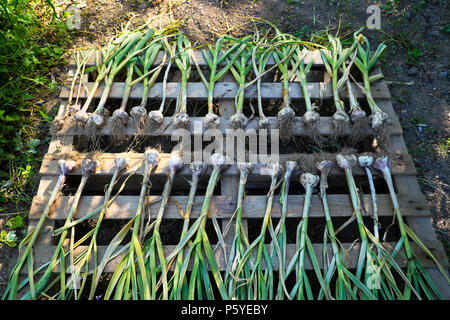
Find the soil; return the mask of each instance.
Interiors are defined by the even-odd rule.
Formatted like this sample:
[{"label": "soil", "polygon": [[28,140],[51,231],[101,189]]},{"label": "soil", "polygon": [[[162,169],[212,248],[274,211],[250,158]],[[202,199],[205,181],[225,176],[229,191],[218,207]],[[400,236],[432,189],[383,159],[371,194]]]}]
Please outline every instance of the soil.
[{"label": "soil", "polygon": [[[431,211],[433,227],[449,254],[450,236],[449,195],[450,176],[449,153],[450,97],[448,93],[449,81],[449,41],[448,26],[450,3],[442,0],[423,1],[387,1],[399,5],[391,12],[389,7],[382,7],[381,30],[367,30],[363,33],[375,44],[383,41],[389,46],[381,66],[386,79],[391,82],[390,89],[393,105],[403,127],[405,140],[418,171],[418,180],[427,199]],[[181,29],[197,44],[212,43],[221,35],[228,31],[236,37],[254,32],[254,25],[248,17],[258,17],[270,21],[283,31],[304,37],[308,41],[310,35],[316,35],[315,42],[323,38],[323,31],[327,29],[332,33],[349,34],[365,24],[369,15],[366,11],[368,6],[373,4],[384,5],[385,1],[372,1],[352,0],[340,1],[332,0],[326,1],[300,0],[298,4],[289,4],[284,0],[260,0],[256,3],[251,0],[172,0],[144,1],[107,0],[77,1],[81,14],[81,30],[71,31],[72,48],[100,47],[106,44],[110,37],[128,23],[138,25],[148,20],[155,27],[162,27],[177,20],[181,22]],[[0,294],[4,290],[10,270],[17,258],[16,249],[5,246],[0,249]],[[55,1],[58,12],[65,11],[72,1]],[[68,70],[63,67],[55,71],[56,79],[63,79]],[[51,104],[52,96],[46,103]],[[0,219],[0,228],[4,220]]]}]

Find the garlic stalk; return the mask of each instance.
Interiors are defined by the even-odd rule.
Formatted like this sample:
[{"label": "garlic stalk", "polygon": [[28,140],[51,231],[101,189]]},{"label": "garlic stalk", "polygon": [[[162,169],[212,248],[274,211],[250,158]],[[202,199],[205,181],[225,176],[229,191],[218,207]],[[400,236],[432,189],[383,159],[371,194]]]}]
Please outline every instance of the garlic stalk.
[{"label": "garlic stalk", "polygon": [[224,281],[227,288],[229,296],[232,297],[245,299],[246,297],[245,288],[240,287],[233,290],[233,278],[248,277],[250,273],[248,266],[245,267],[242,275],[236,273],[239,262],[241,260],[244,253],[249,244],[249,242],[242,225],[243,205],[245,194],[245,187],[248,177],[254,166],[250,163],[238,162],[237,166],[240,173],[238,194],[237,203],[237,207],[235,213],[236,218],[235,223],[235,235],[233,240],[228,258],[228,267],[226,272]]},{"label": "garlic stalk", "polygon": [[11,273],[7,288],[3,296],[4,299],[7,295],[9,300],[15,300],[17,296],[18,284],[19,276],[25,261],[28,261],[29,268],[28,269],[28,273],[30,288],[34,286],[32,265],[33,257],[32,259],[33,254],[32,249],[35,242],[44,224],[52,206],[55,201],[59,196],[67,175],[75,166],[75,161],[62,159],[57,162],[60,170],[60,174],[53,188],[46,206],[38,221],[35,228],[23,239],[19,246],[20,251],[26,244],[25,250],[17,264],[14,267]]},{"label": "garlic stalk", "polygon": [[[61,296],[65,297],[65,279],[64,274],[66,270],[65,265],[64,243],[67,237],[68,232],[67,228],[60,236],[58,243],[51,259],[49,265],[40,279],[35,285],[34,292],[30,290],[22,298],[22,300],[27,300],[31,298],[35,299],[45,287],[50,279],[53,270],[58,264],[61,272]],[[87,158],[85,158],[81,163],[82,177],[77,190],[73,198],[71,206],[64,225],[67,226],[72,221],[77,209],[81,195],[90,175],[94,173],[100,162]]]},{"label": "garlic stalk", "polygon": [[[189,281],[188,292],[188,299],[202,299],[204,295],[209,299],[214,299],[207,266],[210,268],[222,299],[228,300],[229,298],[220,270],[211,247],[205,227],[211,199],[216,184],[217,184],[221,171],[228,167],[229,159],[221,154],[216,153],[211,156],[211,161],[213,168],[208,184],[203,203],[200,215],[197,220],[200,224],[197,231],[196,236],[190,248],[193,254],[193,265]],[[189,254],[188,257],[187,264],[191,258]]]},{"label": "garlic stalk", "polygon": [[370,168],[373,164],[374,160],[373,156],[369,155],[358,156],[358,162],[360,166],[361,167],[365,170],[369,183],[371,193],[372,207],[372,211],[374,222],[374,235],[378,241],[379,238],[379,230],[378,211],[376,193],[375,187],[374,185],[372,173]]},{"label": "garlic stalk", "polygon": [[[191,175],[191,180],[190,185],[191,185],[189,193],[188,200],[184,214],[184,219],[183,226],[180,238],[180,244],[184,241],[187,243],[184,239],[188,233],[191,214],[195,196],[197,192],[197,189],[200,176],[206,172],[207,166],[205,163],[199,162],[194,162],[190,165]],[[186,280],[182,277],[183,261],[184,257],[183,252],[181,249],[176,258],[176,264],[173,276],[172,285],[172,289],[170,299],[180,300],[183,299],[187,299],[188,291]]]},{"label": "garlic stalk", "polygon": [[[109,299],[114,292],[114,299],[129,299],[130,297],[137,300],[139,298],[147,300],[151,298],[150,289],[150,285],[147,272],[145,265],[143,251],[140,243],[138,234],[143,220],[143,215],[145,199],[149,185],[151,172],[160,163],[160,155],[158,151],[154,149],[146,149],[144,157],[143,179],[142,182],[138,205],[134,218],[130,246],[112,276],[105,293],[105,300]],[[95,285],[91,287],[90,300],[94,297],[96,285],[99,279],[99,273],[94,281]],[[135,265],[135,259],[137,261],[138,269]],[[123,283],[127,284],[124,287]]]},{"label": "garlic stalk", "polygon": [[[169,198],[173,182],[176,174],[184,165],[183,160],[178,152],[173,152],[168,163],[168,167],[169,171],[162,195],[160,205],[155,222],[152,235],[143,245],[145,254],[145,263],[150,272],[150,295],[151,299],[155,299],[156,297],[158,287],[157,270],[160,270],[161,274],[160,275],[163,288],[162,298],[167,301],[169,297],[169,292],[167,274],[167,261],[164,252],[160,232],[160,227]],[[156,257],[158,257],[159,265],[156,265]]]},{"label": "garlic stalk", "polygon": [[[400,208],[395,191],[390,170],[390,159],[387,157],[378,157],[373,164],[374,168],[382,172],[384,179],[387,183],[394,208],[394,213],[397,220],[401,236],[399,241],[392,254],[394,258],[400,251],[403,248],[406,255],[407,267],[407,279],[413,283],[416,292],[420,294],[422,292],[429,299],[434,299],[434,296],[443,299],[442,295],[427,272],[423,267],[413,251],[412,251],[410,243],[410,238],[419,246],[436,265],[446,281],[450,285],[450,280],[446,272],[439,263],[432,253],[420,240],[409,227],[405,224],[401,213]],[[404,287],[404,298],[409,299],[412,291],[409,285]]]}]

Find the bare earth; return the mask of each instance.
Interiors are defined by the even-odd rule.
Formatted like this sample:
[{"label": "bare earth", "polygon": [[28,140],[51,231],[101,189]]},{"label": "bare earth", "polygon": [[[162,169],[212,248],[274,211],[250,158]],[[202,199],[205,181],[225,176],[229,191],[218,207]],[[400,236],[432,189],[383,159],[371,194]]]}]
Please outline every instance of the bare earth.
[{"label": "bare earth", "polygon": [[[390,87],[393,105],[403,127],[406,143],[415,161],[418,172],[418,179],[431,209],[433,226],[449,255],[450,234],[449,197],[450,174],[449,151],[450,98],[449,93],[449,34],[440,30],[449,22],[450,3],[442,0],[431,0],[423,4],[417,1],[402,1],[393,13],[383,14],[381,21],[381,31],[364,31],[373,42],[386,41],[388,48],[382,67],[386,80],[394,82]],[[283,31],[299,35],[313,33],[327,29],[334,33],[340,25],[340,33],[354,31],[366,23],[368,16],[365,9],[375,1],[348,0],[344,1],[326,1],[300,0],[300,4],[289,4],[284,0],[261,0],[255,3],[251,0],[231,0],[227,1],[189,0],[128,1],[122,0],[80,0],[78,5],[81,10],[82,30],[72,32],[72,48],[100,47],[104,45],[124,24],[138,25],[149,19],[154,27],[161,27],[175,20],[184,21],[181,27],[191,39],[199,44],[213,41],[229,29],[234,36],[241,36],[255,31],[250,16],[263,18],[275,24]],[[0,295],[4,290],[10,271],[17,258],[17,250],[6,247],[0,248]],[[65,10],[73,1],[55,1],[58,12]],[[53,72],[57,79],[63,79],[68,70],[63,66]],[[57,101],[54,95],[46,103],[50,109]],[[424,54],[415,60],[414,47]],[[0,219],[0,226],[6,221]]]}]

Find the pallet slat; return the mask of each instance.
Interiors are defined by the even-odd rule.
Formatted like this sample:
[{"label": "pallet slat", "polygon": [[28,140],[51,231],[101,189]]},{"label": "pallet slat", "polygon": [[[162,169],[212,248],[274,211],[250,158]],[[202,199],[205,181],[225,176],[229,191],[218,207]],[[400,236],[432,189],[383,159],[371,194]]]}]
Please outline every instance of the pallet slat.
[{"label": "pallet slat", "polygon": [[[360,249],[360,244],[342,243],[343,248],[348,249],[348,252],[346,256],[346,266],[350,269],[356,268]],[[53,248],[48,246],[40,246],[35,248],[34,252],[35,256],[35,265],[39,266],[46,262],[41,258],[51,255]],[[438,246],[438,242],[426,242],[427,247],[435,254],[438,260],[442,262],[443,265],[447,266],[446,258],[442,255],[442,251],[436,250]],[[433,265],[433,262],[426,258],[422,250],[412,243],[411,247],[418,257],[423,261],[424,267],[429,267]],[[104,272],[109,273],[114,272],[123,255],[122,253],[106,265]],[[322,255],[323,249],[323,244],[313,244],[313,245],[320,267],[323,267]],[[220,270],[224,271],[226,267],[222,250],[218,250],[215,255]],[[287,262],[291,259],[295,253],[297,247],[293,244],[287,244],[286,256]],[[175,245],[164,245],[164,250],[166,258],[174,249]],[[406,267],[406,260],[398,254],[396,261],[400,267]],[[102,258],[106,249],[106,246],[98,246],[99,262]],[[311,270],[312,266],[307,254],[305,257],[305,267],[307,270]],[[80,245],[75,252],[75,257],[86,249],[86,247]],[[393,249],[395,247],[395,243],[389,242],[384,244]],[[332,256],[332,250],[331,245],[327,245],[327,250],[329,255]],[[278,268],[278,263],[276,258],[273,262],[273,266],[276,271]],[[192,261],[188,268],[190,270],[192,266]],[[53,272],[59,272],[58,267]],[[264,261],[261,265],[265,268]],[[90,265],[90,271],[92,268],[92,262]],[[172,264],[171,268],[173,269],[174,265]]]},{"label": "pallet slat", "polygon": [[[323,66],[322,58],[318,51],[309,51],[304,58],[304,64],[308,64],[313,59],[313,66]],[[203,53],[199,50],[193,50],[192,53],[197,64],[202,67],[206,67],[207,65],[206,59],[204,58]],[[90,57],[87,62],[86,67],[91,67],[96,65],[96,53],[93,53]],[[153,64],[154,66],[162,63],[164,54],[164,51],[160,51],[157,55]],[[76,62],[73,55],[69,61],[69,66],[76,69]],[[267,68],[274,65],[275,61],[273,57],[270,57],[266,64]],[[82,52],[84,56],[87,56],[88,50],[83,50]],[[219,65],[225,65],[226,61],[224,61]]]},{"label": "pallet slat", "polygon": [[[234,82],[218,82],[214,88],[214,98],[219,99],[234,99],[238,90],[238,84]],[[311,99],[319,99],[332,98],[332,88],[330,83],[318,82],[312,82],[308,84],[309,92]],[[261,97],[266,100],[277,99],[281,99],[282,95],[282,84],[278,82],[263,82],[261,85]],[[189,82],[187,85],[187,99],[206,100],[208,95],[207,91],[202,82]],[[390,99],[389,91],[384,91],[385,82],[377,82],[372,85],[372,94],[375,99]],[[109,99],[121,99],[125,88],[125,82],[114,82],[109,93]],[[173,82],[168,82],[166,89],[166,99],[177,99],[181,87],[181,83]],[[289,85],[289,95],[292,100],[299,100],[304,98],[299,84],[290,82]],[[155,83],[149,91],[149,98],[154,99],[160,99],[162,96],[162,83]],[[143,83],[138,83],[132,88],[129,99],[141,99],[143,90]],[[245,99],[256,99],[256,84],[245,90]],[[79,98],[86,98],[95,83],[89,81],[81,91]],[[70,88],[66,87],[62,87],[60,95],[60,99],[68,99]],[[353,85],[353,90],[356,98],[364,98],[363,94],[357,85]],[[100,98],[102,94],[104,85],[100,85],[93,98]],[[341,97],[346,97],[345,92]]]},{"label": "pallet slat", "polygon": [[[107,219],[131,219],[135,214],[138,204],[139,196],[123,196],[119,195],[107,210]],[[407,216],[416,216],[425,217],[429,216],[424,196],[420,197],[404,195],[399,195],[398,199],[401,205],[402,215]],[[224,219],[232,217],[236,209],[236,201],[226,196],[212,196],[210,211],[218,219]],[[350,217],[354,211],[348,195],[330,194],[327,197],[332,217]],[[247,195],[243,205],[243,218],[263,218],[266,201],[266,196]],[[79,203],[76,218],[82,218],[103,204],[104,196],[82,196]],[[55,220],[65,220],[73,197],[64,196],[57,199],[49,214],[48,219]],[[177,204],[184,210],[188,196],[171,196],[164,215],[164,219],[183,219]],[[304,195],[289,195],[289,202],[287,214],[287,218],[301,218],[302,212]],[[394,210],[390,196],[386,194],[378,194],[377,199],[379,216],[391,216]],[[29,220],[39,219],[49,197],[36,196],[33,200],[29,215]],[[311,202],[310,217],[324,217],[321,200],[318,195],[313,195]],[[145,203],[150,204],[151,213],[155,214],[160,206],[159,201],[162,196],[148,196]],[[194,219],[198,217],[203,203],[204,196],[197,196],[194,201],[193,210],[190,216]],[[372,211],[370,195],[362,195],[361,199],[363,208],[369,216]],[[281,216],[281,206],[278,201],[278,196],[275,195],[271,215],[275,219]],[[91,217],[96,220],[98,214]]]}]

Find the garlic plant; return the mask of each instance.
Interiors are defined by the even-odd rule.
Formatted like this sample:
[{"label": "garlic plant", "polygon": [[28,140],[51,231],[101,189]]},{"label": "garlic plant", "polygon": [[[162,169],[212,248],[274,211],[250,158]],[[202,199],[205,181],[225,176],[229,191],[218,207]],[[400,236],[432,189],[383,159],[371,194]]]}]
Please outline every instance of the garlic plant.
[{"label": "garlic plant", "polygon": [[305,101],[306,111],[302,118],[305,128],[307,135],[311,137],[314,142],[319,142],[322,140],[318,129],[320,122],[320,114],[316,111],[317,107],[311,103],[307,81],[306,77],[312,66],[314,59],[311,59],[306,66],[304,60],[308,52],[305,48],[302,50],[298,47],[294,56],[293,64],[293,68],[299,80],[299,84]]},{"label": "garlic plant", "polygon": [[352,155],[346,155],[338,154],[336,157],[336,161],[339,167],[344,170],[348,187],[353,208],[355,211],[358,227],[359,232],[361,240],[361,245],[359,257],[356,272],[356,278],[359,280],[363,279],[365,282],[369,276],[368,274],[363,275],[364,271],[368,272],[368,266],[372,259],[369,250],[369,243],[366,231],[363,220],[362,213],[362,208],[361,203],[355,181],[354,180],[352,170],[357,161],[356,156]]},{"label": "garlic plant", "polygon": [[[184,277],[179,276],[183,274],[183,269],[188,268],[183,263],[184,258],[183,249],[187,242],[190,238],[188,232],[190,231],[189,226],[194,199],[197,192],[197,189],[200,176],[204,174],[207,168],[206,164],[202,162],[193,162],[190,166],[191,174],[190,189],[188,199],[184,213],[184,219],[183,226],[180,238],[180,244],[184,244],[176,255],[176,264],[172,278],[170,282],[172,287],[170,297],[168,298],[178,300],[187,299],[188,295],[188,285]],[[166,261],[171,261],[168,257]]]},{"label": "garlic plant", "polygon": [[[347,89],[347,93],[349,100],[349,105],[350,109],[349,111],[352,124],[351,129],[350,140],[354,142],[358,142],[365,138],[368,133],[369,123],[368,118],[365,111],[361,107],[357,100],[353,91],[351,83],[349,77],[344,81]],[[347,72],[347,66],[344,62],[341,67],[341,69],[344,74]]]},{"label": "garlic plant", "polygon": [[66,160],[60,159],[58,163],[60,174],[53,188],[48,201],[34,229],[23,239],[19,245],[19,251],[25,248],[21,255],[21,257],[12,270],[8,284],[2,299],[8,298],[10,300],[15,300],[17,296],[19,282],[18,284],[20,274],[24,264],[27,262],[28,276],[30,289],[32,296],[36,297],[36,292],[34,287],[33,256],[33,247],[50,211],[53,204],[60,195],[60,192],[66,179],[67,174],[72,171],[76,164],[74,160]]},{"label": "garlic plant", "polygon": [[358,162],[360,167],[364,169],[367,176],[371,193],[372,207],[372,211],[374,222],[374,236],[379,240],[379,231],[378,210],[376,192],[374,184],[373,179],[372,173],[370,168],[373,164],[374,160],[373,156],[369,155],[363,155],[358,157]]},{"label": "garlic plant", "polygon": [[[415,253],[411,250],[410,239],[418,245],[436,265],[446,281],[450,286],[450,280],[446,272],[439,263],[432,253],[415,234],[404,222],[395,191],[390,169],[390,159],[387,157],[378,157],[373,164],[374,168],[381,172],[388,187],[394,209],[394,213],[399,227],[401,237],[392,253],[393,257],[397,256],[403,248],[406,256],[407,268],[407,278],[414,286],[415,294],[421,296],[422,293],[428,299],[434,299],[434,297],[443,298],[439,290],[430,276],[417,258]],[[403,294],[405,299],[409,299],[413,290],[410,286],[405,286]]]},{"label": "garlic plant", "polygon": [[238,162],[237,166],[240,173],[237,203],[237,207],[234,215],[235,217],[235,233],[228,257],[228,267],[226,271],[224,282],[227,289],[229,297],[237,297],[241,299],[246,299],[245,287],[240,287],[234,288],[233,285],[234,279],[245,278],[250,276],[250,271],[248,266],[245,266],[241,274],[237,274],[237,267],[245,252],[245,251],[249,245],[248,237],[246,234],[242,224],[243,210],[243,203],[245,195],[245,187],[247,179],[253,168],[252,163]]},{"label": "garlic plant", "polygon": [[[266,166],[271,178],[271,182],[269,192],[267,196],[266,208],[260,233],[256,239],[248,246],[241,259],[236,269],[236,275],[240,275],[247,268],[250,260],[250,277],[243,279],[233,279],[232,292],[239,286],[247,291],[247,299],[273,299],[273,267],[267,247],[265,244],[265,236],[268,229],[273,241],[278,241],[275,237],[272,223],[271,214],[274,194],[282,168],[279,163],[270,163]],[[251,261],[256,250],[256,256],[254,262]],[[267,272],[263,272],[263,261]]]},{"label": "garlic plant", "polygon": [[[147,113],[146,108],[148,99],[149,91],[153,86],[162,69],[163,68],[156,68],[155,72],[150,76],[150,70],[158,54],[163,46],[162,41],[154,41],[145,51],[143,60],[139,55],[137,58],[140,63],[139,64],[142,68],[142,72],[137,65],[135,71],[140,77],[144,76],[142,83],[143,85],[142,99],[139,105],[132,108],[130,112],[130,116],[134,119],[136,126],[138,132],[142,130],[145,126],[146,121],[147,117]],[[166,61],[166,56],[165,54],[162,60],[160,66],[164,65]]]},{"label": "garlic plant", "polygon": [[[336,272],[337,272],[337,279],[335,283],[336,287],[335,299],[340,300],[357,299],[357,296],[353,293],[353,288],[356,287],[368,295],[371,295],[370,291],[367,286],[355,277],[345,266],[345,252],[341,247],[334,228],[327,199],[326,191],[328,187],[328,176],[333,167],[333,162],[329,160],[323,160],[316,165],[321,174],[320,183],[320,195],[326,220],[326,230],[324,242],[324,245],[327,245],[329,239],[332,249],[333,254],[332,261],[328,267],[324,267],[324,279],[325,287],[328,287],[331,283]],[[326,294],[322,288],[317,299],[320,299]]]},{"label": "garlic plant", "polygon": [[230,127],[233,129],[241,129],[245,128],[248,123],[248,119],[243,112],[244,102],[244,98],[245,90],[241,89],[245,86],[246,78],[252,69],[252,63],[251,59],[252,53],[252,49],[249,44],[240,54],[240,56],[235,60],[234,65],[229,68],[234,77],[238,85],[238,94],[235,100],[235,112],[230,118]]},{"label": "garlic plant", "polygon": [[111,122],[111,133],[115,142],[122,142],[126,135],[126,126],[128,122],[129,117],[126,111],[126,108],[129,98],[133,84],[133,78],[134,70],[136,67],[137,61],[137,57],[131,59],[128,63],[127,68],[127,74],[126,78],[124,91],[122,95],[122,99],[120,107],[114,111],[110,120]]},{"label": "garlic plant", "polygon": [[[172,65],[173,60],[171,59],[170,59],[167,64],[166,69],[164,75],[162,86],[162,97],[161,101],[160,106],[157,110],[152,110],[148,112],[148,116],[146,120],[146,127],[151,131],[155,129],[161,125],[163,123],[164,119],[164,115],[163,113],[165,106],[166,99],[167,83],[169,72]],[[171,53],[171,57],[173,56]]]},{"label": "garlic plant", "polygon": [[96,136],[98,128],[102,127],[105,122],[103,115],[105,111],[105,106],[111,90],[114,79],[120,70],[127,65],[129,61],[142,52],[144,47],[149,39],[153,34],[154,29],[150,28],[144,34],[138,30],[130,33],[125,39],[122,45],[123,47],[111,61],[111,66],[107,75],[105,86],[104,86],[101,98],[94,112],[88,117],[86,125],[88,134],[91,138]]},{"label": "garlic plant", "polygon": [[[62,297],[66,297],[65,289],[66,285],[65,278],[66,269],[65,262],[65,251],[64,246],[68,233],[67,229],[61,233],[59,240],[49,264],[44,273],[39,280],[22,298],[23,300],[34,299],[38,296],[48,283],[54,269],[59,265],[60,273],[60,288]],[[74,196],[64,226],[68,226],[75,216],[79,201],[82,193],[87,183],[89,176],[94,173],[100,162],[85,157],[81,163],[81,168],[82,174],[80,183]]]},{"label": "garlic plant", "polygon": [[[225,43],[226,37],[224,36],[217,40],[215,46],[208,45],[208,51],[202,50],[203,55],[210,70],[210,74],[209,81],[207,80],[196,61],[194,61],[202,82],[207,90],[208,94],[208,114],[204,117],[203,122],[206,128],[216,128],[219,126],[220,120],[219,116],[214,111],[215,106],[213,101],[214,97],[214,88],[217,81],[228,71],[235,61],[240,55],[247,45],[245,42],[249,37],[245,38],[240,42],[231,43],[231,44]],[[229,60],[225,60],[233,53],[234,53],[233,57]],[[221,64],[225,64],[222,69],[218,71]],[[226,48],[228,44],[230,48]]]},{"label": "garlic plant", "polygon": [[173,121],[175,126],[188,129],[190,126],[190,121],[189,116],[187,112],[187,85],[189,76],[191,71],[191,67],[190,58],[192,48],[190,40],[182,33],[180,33],[174,45],[177,49],[176,48],[177,57],[175,57],[175,62],[181,72],[181,87],[177,101],[177,109]]},{"label": "garlic plant", "polygon": [[[373,236],[369,230],[365,227],[362,215],[362,207],[355,181],[353,177],[352,170],[357,161],[356,156],[338,154],[336,157],[337,164],[345,171],[346,178],[353,208],[355,212],[361,242],[355,277],[371,288],[369,292],[360,287],[354,287],[355,294],[359,291],[362,299],[376,299],[380,295],[385,299],[405,299],[406,295],[401,293],[398,282],[394,277],[392,272],[395,271],[403,281],[405,288],[412,288],[411,283],[399,266],[392,255],[390,254],[379,240]],[[413,292],[419,297],[416,291]]]},{"label": "garlic plant", "polygon": [[211,282],[208,272],[208,265],[212,274],[222,299],[227,300],[229,296],[225,287],[221,273],[213,252],[211,246],[205,227],[210,203],[214,190],[219,178],[221,171],[228,167],[228,159],[221,154],[216,153],[211,156],[211,161],[213,168],[206,191],[200,215],[197,219],[199,223],[198,229],[194,240],[190,247],[190,254],[186,254],[185,263],[189,263],[192,254],[193,264],[188,286],[188,300],[201,299],[205,298],[210,299],[214,298]]},{"label": "garlic plant", "polygon": [[[370,75],[370,72],[373,68],[379,59],[381,59],[387,47],[385,44],[381,43],[373,55],[370,54],[370,45],[369,40],[364,36],[355,34],[355,42],[357,45],[357,56],[354,60],[355,64],[362,73],[364,86],[362,90],[365,95],[370,108],[372,112],[370,116],[371,122],[371,126],[375,133],[382,147],[386,147],[389,142],[389,127],[391,120],[388,114],[380,109],[380,108],[376,103],[373,97],[371,89],[371,83],[375,82],[383,78],[383,74]],[[366,44],[366,49],[363,48],[362,44]]]},{"label": "garlic plant", "polygon": [[307,172],[300,175],[300,181],[305,191],[302,218],[297,228],[297,243],[296,241],[297,252],[292,259],[288,271],[292,270],[292,265],[295,265],[296,279],[296,283],[290,294],[291,299],[296,298],[302,300],[306,298],[313,299],[309,280],[306,273],[305,264],[305,256],[309,253],[310,257],[313,262],[318,260],[315,257],[314,250],[311,250],[310,240],[307,235],[309,213],[312,194],[313,190],[319,182],[319,177],[313,174]]},{"label": "garlic plant", "polygon": [[[270,127],[270,123],[269,119],[265,116],[262,104],[261,91],[261,75],[264,74],[265,67],[268,61],[272,54],[273,48],[269,47],[265,47],[263,41],[262,43],[258,43],[253,47],[252,54],[252,64],[254,73],[257,78],[257,82],[256,86],[257,90],[257,96],[258,112],[259,120],[258,127],[261,129],[266,129]],[[257,49],[262,45],[262,49],[258,55],[259,59],[258,61],[258,65],[256,64],[257,56]]]},{"label": "garlic plant", "polygon": [[93,86],[89,93],[87,98],[81,110],[78,105],[72,105],[70,111],[75,113],[74,116],[75,121],[81,124],[86,124],[89,118],[88,110],[97,91],[100,85],[107,76],[111,68],[114,58],[118,56],[119,52],[124,49],[125,39],[129,36],[129,32],[130,31],[126,30],[117,37],[113,37],[110,41],[107,48],[96,53],[96,66],[88,69],[89,71],[96,70],[97,72],[97,76]]},{"label": "garlic plant", "polygon": [[[286,221],[288,202],[289,190],[290,186],[291,178],[294,172],[298,167],[296,161],[286,161],[285,166],[285,170],[280,192],[279,201],[282,207],[281,210],[281,216],[279,221],[275,229],[275,233],[279,249],[280,249],[280,258],[278,269],[281,270],[281,274],[284,275],[284,272],[287,268],[286,262],[287,256],[287,238]],[[283,285],[283,282],[279,281],[278,286],[276,293],[276,299],[282,299],[285,297],[285,293]],[[275,250],[272,250],[272,257],[275,253]],[[284,280],[281,276],[280,280]]]},{"label": "garlic plant", "polygon": [[348,80],[350,70],[350,66],[339,78],[339,72],[343,65],[347,63],[347,60],[355,49],[357,42],[354,42],[350,48],[342,48],[339,38],[328,35],[329,41],[332,47],[331,50],[320,50],[322,55],[322,59],[326,69],[331,78],[334,104],[336,110],[333,116],[334,134],[336,136],[343,136],[350,122],[350,118],[346,112],[344,104],[340,97],[339,93]]},{"label": "garlic plant", "polygon": [[[174,151],[168,163],[168,170],[169,170],[162,194],[160,205],[156,218],[151,237],[143,245],[145,256],[145,268],[140,272],[145,272],[149,271],[150,295],[150,299],[155,299],[160,281],[161,280],[163,289],[162,298],[166,301],[169,297],[169,291],[167,275],[167,263],[163,248],[160,231],[160,227],[167,204],[168,203],[171,190],[176,173],[184,166],[183,161],[178,151]],[[158,278],[157,270],[160,270],[160,280]],[[159,261],[159,265],[156,264],[156,257]]]},{"label": "garlic plant", "polygon": [[[84,53],[83,54],[83,50],[77,50],[75,56],[76,66],[77,64],[76,70],[73,76],[70,88],[68,100],[67,105],[68,103],[69,112],[72,113],[79,111],[81,107],[79,103],[79,99],[81,94],[81,89],[83,86],[83,76],[86,71],[86,66],[88,62],[95,50],[91,49]],[[52,123],[52,132],[56,133],[62,130],[66,122],[65,115],[62,116],[56,115]],[[75,102],[73,102],[73,98],[76,85],[77,81],[79,86],[77,86]]]},{"label": "garlic plant", "polygon": [[275,48],[273,56],[282,74],[282,102],[281,107],[277,115],[277,123],[280,130],[280,134],[285,137],[289,137],[293,130],[295,122],[295,113],[290,104],[289,89],[289,81],[294,73],[296,68],[289,71],[290,60],[297,49],[298,45],[294,40],[292,36],[282,33],[277,29],[275,28],[276,36],[274,40],[279,42],[274,44]]},{"label": "garlic plant", "polygon": [[[144,157],[143,176],[137,209],[135,215],[132,221],[133,226],[130,244],[128,249],[119,263],[113,274],[106,290],[104,299],[108,299],[112,297],[115,299],[123,299],[125,300],[132,299],[136,300],[141,299],[151,299],[149,281],[144,259],[144,255],[138,234],[141,229],[141,225],[143,222],[143,215],[145,199],[149,187],[151,171],[159,164],[160,159],[160,155],[158,151],[154,149],[146,149]],[[95,293],[95,289],[99,279],[99,273],[92,283],[96,284],[91,288],[90,299],[92,299]],[[128,224],[131,225],[131,220]]]},{"label": "garlic plant", "polygon": [[[120,156],[119,155],[115,160],[115,164],[112,177],[105,193],[105,197],[102,205],[96,209],[79,219],[66,224],[53,232],[54,236],[58,235],[73,227],[97,214],[98,216],[95,227],[86,234],[82,239],[81,244],[90,239],[89,243],[84,251],[79,253],[75,260],[73,256],[71,258],[71,262],[68,269],[70,269],[72,273],[72,279],[79,279],[83,269],[84,268],[81,284],[78,289],[75,285],[68,291],[66,295],[70,295],[73,290],[73,295],[76,300],[80,299],[84,292],[84,288],[88,279],[88,275],[92,273],[92,278],[96,280],[98,269],[98,265],[97,238],[99,230],[107,209],[112,202],[110,199],[113,189],[121,171],[126,168],[128,160]],[[93,257],[93,270],[90,272],[89,262]],[[57,295],[62,298],[61,292]],[[94,287],[94,282],[90,285]],[[71,252],[73,252],[73,248],[71,248]]]}]

